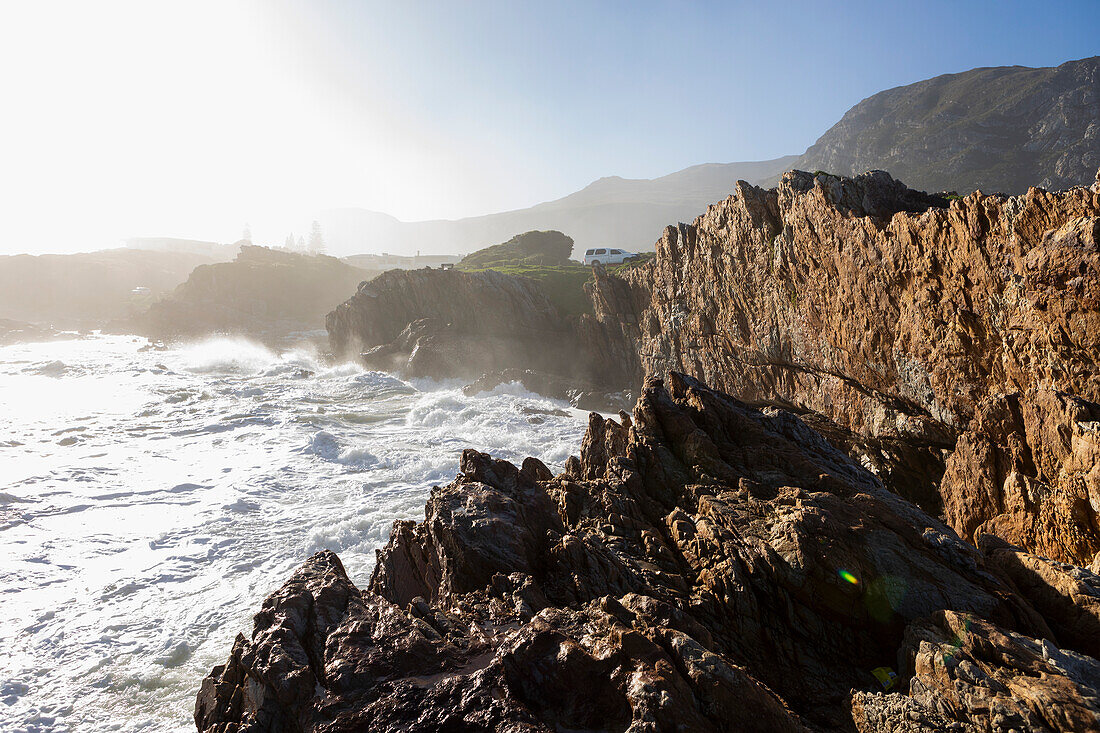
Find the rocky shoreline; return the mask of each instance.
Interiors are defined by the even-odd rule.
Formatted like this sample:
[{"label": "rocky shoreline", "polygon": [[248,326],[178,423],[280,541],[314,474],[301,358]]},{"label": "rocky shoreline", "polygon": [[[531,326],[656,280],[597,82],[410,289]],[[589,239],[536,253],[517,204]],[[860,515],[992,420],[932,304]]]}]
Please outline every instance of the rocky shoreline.
[{"label": "rocky shoreline", "polygon": [[594,313],[563,322],[522,278],[493,282],[494,274],[420,271],[372,281],[328,318],[332,341],[386,359],[484,371],[471,355],[509,353],[506,342],[525,344],[505,364],[486,356],[502,376],[562,385],[545,374],[604,376],[603,389],[642,389],[632,413],[614,421],[592,414],[580,454],[556,477],[534,457],[520,467],[466,450],[455,482],[432,490],[423,523],[397,522],[366,591],[355,588],[332,553],[318,553],[263,604],[251,638],[238,637],[228,662],[204,680],[194,714],[199,731],[504,730],[696,730],[1021,731],[1100,730],[1100,368],[1100,184],[1058,193],[947,198],[911,191],[881,171],[850,178],[792,171],[771,191],[745,185],[691,223],[665,229],[654,262],[621,275],[600,272],[587,287]]},{"label": "rocky shoreline", "polygon": [[[534,457],[520,467],[466,450],[456,481],[431,493],[423,522],[398,522],[365,592],[352,585],[333,553],[318,553],[263,604],[251,639],[238,637],[228,662],[204,681],[196,707],[198,730],[863,730],[1089,730],[1100,716],[1100,662],[1093,658],[1100,608],[1073,599],[1096,599],[1100,578],[1085,570],[1050,562],[998,541],[977,550],[931,516],[901,499],[787,411],[752,408],[674,372],[664,381],[650,380],[632,415],[613,422],[592,414],[581,452],[556,478]],[[875,675],[897,675],[887,691]]]}]

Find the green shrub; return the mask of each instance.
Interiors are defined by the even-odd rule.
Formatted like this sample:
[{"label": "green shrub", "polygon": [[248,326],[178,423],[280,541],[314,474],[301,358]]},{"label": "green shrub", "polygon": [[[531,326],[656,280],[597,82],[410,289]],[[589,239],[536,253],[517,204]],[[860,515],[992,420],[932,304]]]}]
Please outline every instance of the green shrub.
[{"label": "green shrub", "polygon": [[515,236],[507,242],[482,249],[465,256],[458,264],[458,269],[469,270],[492,268],[524,266],[568,266],[571,262],[569,258],[574,245],[573,239],[558,231],[531,231]]}]

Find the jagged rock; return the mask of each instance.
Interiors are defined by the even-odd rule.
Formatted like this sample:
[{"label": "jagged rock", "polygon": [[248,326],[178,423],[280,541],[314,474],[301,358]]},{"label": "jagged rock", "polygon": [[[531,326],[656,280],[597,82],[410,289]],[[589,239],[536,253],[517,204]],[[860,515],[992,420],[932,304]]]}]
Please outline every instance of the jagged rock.
[{"label": "jagged rock", "polygon": [[1100,660],[1100,576],[1087,569],[1033,555],[990,535],[981,535],[979,545],[992,568],[1008,580],[1042,615],[1062,643]]},{"label": "jagged rock", "polygon": [[[1018,423],[1004,434],[987,434],[990,413],[1007,396],[1049,389],[1092,404],[1100,401],[1100,184],[1052,194],[1035,188],[1018,197],[971,195],[953,201],[912,191],[879,170],[851,178],[791,171],[770,191],[739,183],[736,194],[710,208],[692,224],[666,228],[653,263],[622,275],[599,278],[591,285],[596,321],[609,343],[605,350],[629,360],[634,374],[683,371],[752,404],[773,404],[819,415],[844,430],[901,449],[885,450],[834,434],[856,457],[885,476],[903,476],[906,496],[937,512],[939,492],[951,523],[967,538],[985,521],[984,531],[1014,530],[1007,538],[1033,551],[1084,564],[1100,549],[1095,540],[1097,499],[1082,503],[1084,479],[1020,472],[1051,488],[1047,493],[1065,507],[1047,508],[1041,495],[999,524],[989,521],[1002,512],[1003,475],[991,475],[981,491],[990,500],[973,504],[975,460],[992,460],[996,466],[1013,462],[1010,445],[1030,445]],[[1049,430],[1078,435],[1091,428],[1073,423],[1075,410],[1048,409]],[[1071,513],[1083,527],[1076,536],[1063,536]],[[1062,517],[1054,528],[1041,530],[1041,515]],[[960,447],[949,471],[944,459],[958,442]]]},{"label": "jagged rock", "polygon": [[959,731],[974,733],[989,731],[1100,731],[1100,662],[1091,657],[1058,648],[1051,643],[1006,630],[970,614],[942,611],[927,620],[912,624],[906,633],[905,652],[912,675],[909,694],[858,694],[853,698],[852,716],[860,733]]},{"label": "jagged rock", "polygon": [[[830,730],[903,730],[940,730],[952,722],[982,730],[1073,730],[1095,723],[1097,660],[1056,646],[1056,635],[1022,595],[999,555],[994,567],[944,525],[900,498],[792,414],[773,408],[757,410],[674,373],[666,382],[650,381],[631,415],[618,422],[592,415],[580,455],[556,478],[535,458],[518,467],[473,450],[464,452],[457,480],[430,493],[423,522],[397,522],[389,544],[379,554],[368,592],[355,590],[332,553],[317,554],[264,604],[251,639],[239,638],[228,663],[204,681],[195,712],[199,731],[280,730]],[[877,667],[897,667],[906,695],[878,693]]]},{"label": "jagged rock", "polygon": [[1034,389],[1023,393],[997,396],[986,401],[949,458],[943,484],[946,517],[963,537],[972,541],[981,533],[993,534],[1036,553],[1064,561],[1087,565],[1100,551],[1100,412],[1100,405],[1048,389]]}]

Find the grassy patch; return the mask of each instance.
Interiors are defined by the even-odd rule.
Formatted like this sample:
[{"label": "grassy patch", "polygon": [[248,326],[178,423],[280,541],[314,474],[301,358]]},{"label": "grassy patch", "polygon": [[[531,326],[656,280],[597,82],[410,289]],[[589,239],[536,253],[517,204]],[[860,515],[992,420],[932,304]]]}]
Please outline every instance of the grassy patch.
[{"label": "grassy patch", "polygon": [[538,282],[549,299],[560,312],[567,315],[579,315],[583,313],[592,313],[591,305],[583,289],[584,283],[591,279],[591,268],[582,265],[552,266],[537,266],[517,264],[478,268],[460,268],[471,272],[493,270],[506,274],[528,278]]},{"label": "grassy patch", "polygon": [[655,259],[657,253],[653,252],[646,252],[638,255],[627,262],[617,265],[607,267],[608,272],[614,274],[621,274],[627,271],[643,265]]}]

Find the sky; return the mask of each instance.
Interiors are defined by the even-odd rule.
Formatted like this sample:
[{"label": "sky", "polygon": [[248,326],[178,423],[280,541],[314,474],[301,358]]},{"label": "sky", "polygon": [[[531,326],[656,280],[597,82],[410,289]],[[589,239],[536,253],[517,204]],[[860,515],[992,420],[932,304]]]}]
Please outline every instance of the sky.
[{"label": "sky", "polygon": [[997,65],[1047,66],[1100,54],[1099,2],[798,2],[615,2],[259,0],[119,1],[0,0],[0,253],[84,251],[112,247],[129,237],[170,236],[231,242],[249,225],[255,242],[281,244],[288,232],[305,235],[315,212],[348,206],[382,211],[407,221],[471,216],[524,207],[570,194],[603,175],[651,179],[699,163],[766,159],[803,152],[851,106],[875,92],[941,74]]}]

